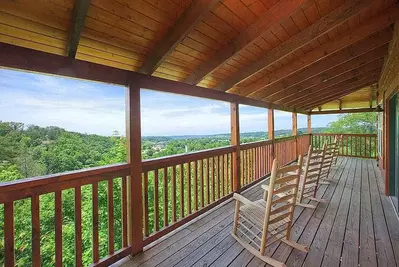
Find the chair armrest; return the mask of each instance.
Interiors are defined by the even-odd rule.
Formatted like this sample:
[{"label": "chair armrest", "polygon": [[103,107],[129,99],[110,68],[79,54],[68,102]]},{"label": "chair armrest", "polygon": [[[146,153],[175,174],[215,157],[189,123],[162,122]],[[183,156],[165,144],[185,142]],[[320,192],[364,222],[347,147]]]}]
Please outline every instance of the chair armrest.
[{"label": "chair armrest", "polygon": [[261,188],[268,192],[269,192],[269,186],[265,185],[261,185]]},{"label": "chair armrest", "polygon": [[235,193],[233,195],[233,199],[235,199],[235,200],[240,202],[246,205],[252,206],[257,208],[261,208],[259,209],[264,210],[264,207],[260,206],[249,200],[243,196],[239,194]]}]

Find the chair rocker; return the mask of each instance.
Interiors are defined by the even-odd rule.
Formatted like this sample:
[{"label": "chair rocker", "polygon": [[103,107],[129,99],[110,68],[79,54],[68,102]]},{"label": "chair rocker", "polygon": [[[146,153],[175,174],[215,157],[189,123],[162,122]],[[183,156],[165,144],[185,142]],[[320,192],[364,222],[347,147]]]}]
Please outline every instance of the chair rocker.
[{"label": "chair rocker", "polygon": [[[264,198],[255,202],[251,201],[240,195],[235,193],[232,197],[236,200],[235,209],[234,222],[232,236],[245,248],[255,256],[267,263],[273,266],[280,267],[287,266],[283,263],[265,255],[265,249],[275,242],[281,241],[290,246],[305,252],[309,251],[308,247],[297,243],[291,240],[291,232],[293,216],[296,201],[302,163],[302,156],[299,156],[298,164],[284,167],[277,169],[277,160],[275,159],[273,163],[269,186],[262,186],[265,190]],[[277,196],[288,191],[292,192],[282,197]],[[296,171],[295,175],[289,174],[285,174]]]}]

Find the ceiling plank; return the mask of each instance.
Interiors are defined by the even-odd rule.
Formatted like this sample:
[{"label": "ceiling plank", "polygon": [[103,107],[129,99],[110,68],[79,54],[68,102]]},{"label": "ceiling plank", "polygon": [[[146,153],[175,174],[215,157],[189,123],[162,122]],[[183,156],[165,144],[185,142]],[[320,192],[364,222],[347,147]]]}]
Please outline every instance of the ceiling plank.
[{"label": "ceiling plank", "polygon": [[307,110],[312,109],[317,106],[325,104],[331,101],[335,100],[353,92],[354,92],[367,86],[369,86],[377,82],[379,77],[379,75],[375,75],[369,77],[364,80],[355,82],[348,85],[344,89],[334,92],[329,92],[329,95],[319,96],[317,99],[307,103],[302,107],[300,108]]},{"label": "ceiling plank", "polygon": [[214,6],[220,2],[220,0],[193,0],[190,5],[178,19],[173,27],[171,27],[165,37],[157,44],[155,46],[153,50],[147,57],[143,64],[138,71],[139,72],[145,74],[153,74],[154,72],[161,64],[175,49],[183,40],[189,33],[193,31],[196,26],[209,14]]},{"label": "ceiling plank", "polygon": [[243,86],[237,85],[228,91],[234,93],[246,96],[256,91],[264,89],[288,76],[297,72],[319,60],[323,59],[331,54],[359,41],[378,31],[390,26],[394,21],[399,20],[399,5],[395,5],[360,26],[353,31],[349,31],[343,35],[339,35],[333,40],[324,44],[317,48],[309,52],[269,74],[262,77],[251,84]]},{"label": "ceiling plank", "polygon": [[341,97],[343,97],[347,95],[357,91],[365,87],[369,86],[378,82],[378,77],[374,77],[372,80],[370,77],[370,80],[362,85],[336,93],[336,94],[322,99],[320,102],[314,103],[306,107],[306,110],[311,110],[315,108],[317,106],[322,105],[335,100]]},{"label": "ceiling plank", "polygon": [[76,0],[74,6],[72,14],[72,21],[67,43],[67,55],[71,58],[75,58],[76,56],[77,51],[81,34],[84,26],[89,6],[89,0]]},{"label": "ceiling plank", "polygon": [[306,3],[310,3],[313,1],[305,0],[292,0],[290,1],[280,1],[274,5],[261,16],[258,20],[253,23],[235,39],[229,44],[221,49],[215,56],[198,67],[185,81],[186,83],[193,84],[197,84],[213,71],[226,62],[237,53],[246,46],[250,44],[263,34],[273,26],[281,22],[292,14],[296,10]]},{"label": "ceiling plank", "polygon": [[313,95],[308,95],[308,97],[301,100],[291,105],[294,106],[304,106],[308,103],[310,103],[314,100],[317,100],[322,97],[329,94],[333,94],[343,89],[343,88],[347,88],[359,82],[369,78],[370,76],[377,75],[379,74],[382,68],[382,66],[380,65],[366,72],[360,72],[359,75],[346,78],[343,79],[338,83],[325,89],[326,90],[321,90],[312,94]]},{"label": "ceiling plank", "polygon": [[285,94],[285,92],[299,83],[309,79],[319,74],[337,66],[376,48],[388,44],[392,37],[392,29],[387,28],[351,46],[330,55],[322,60],[318,61],[297,73],[286,78],[264,90],[248,95],[255,99],[262,99],[267,100],[271,99],[275,100]]},{"label": "ceiling plank", "polygon": [[231,88],[236,84],[242,81],[260,71],[284,57],[299,49],[319,37],[345,22],[350,18],[360,12],[364,8],[370,5],[371,0],[358,0],[352,1],[346,1],[346,2],[319,20],[285,42],[266,53],[260,60],[249,65],[239,71],[213,88],[222,91],[226,91]]},{"label": "ceiling plank", "polygon": [[358,108],[354,109],[330,110],[318,111],[310,112],[310,115],[319,115],[336,114],[355,113],[373,112],[376,112],[375,109],[376,108]]},{"label": "ceiling plank", "polygon": [[292,95],[284,101],[276,101],[276,104],[293,105],[293,106],[297,104],[301,101],[305,99],[309,96],[317,93],[323,90],[328,90],[330,87],[335,85],[343,80],[356,76],[362,73],[367,72],[376,68],[383,66],[384,61],[382,57],[380,57],[375,60],[368,62],[361,66],[342,73],[315,85],[299,91]]}]

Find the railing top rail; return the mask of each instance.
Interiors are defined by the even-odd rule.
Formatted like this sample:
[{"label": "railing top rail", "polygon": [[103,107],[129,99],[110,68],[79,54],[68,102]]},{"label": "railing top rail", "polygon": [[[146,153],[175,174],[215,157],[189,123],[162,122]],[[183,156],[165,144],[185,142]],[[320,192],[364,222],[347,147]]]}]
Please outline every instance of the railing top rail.
[{"label": "railing top rail", "polygon": [[151,159],[143,160],[142,164],[142,168],[144,172],[171,166],[182,164],[193,161],[222,155],[229,153],[235,152],[235,146],[226,146],[224,147],[216,148],[212,149],[204,150],[196,152],[191,152],[183,154],[174,155]]},{"label": "railing top rail", "polygon": [[318,136],[334,136],[338,135],[349,136],[362,136],[373,137],[377,136],[376,132],[375,134],[360,134],[344,133],[314,133],[311,135]]},{"label": "railing top rail", "polygon": [[289,136],[287,137],[278,137],[274,139],[274,143],[277,143],[290,140],[293,140],[297,137],[295,136]]},{"label": "railing top rail", "polygon": [[130,172],[130,164],[126,163],[119,163],[121,164],[116,164],[84,169],[80,170],[42,176],[21,179],[13,181],[5,182],[0,182],[0,194],[17,190],[22,190],[39,186],[45,185],[49,185],[68,181],[69,182],[80,179],[90,177],[104,177],[106,178],[111,175],[111,176],[116,177],[124,175],[128,175]]},{"label": "railing top rail", "polygon": [[264,140],[260,141],[252,142],[241,144],[240,145],[241,150],[251,149],[252,148],[268,145],[273,143],[273,140]]}]

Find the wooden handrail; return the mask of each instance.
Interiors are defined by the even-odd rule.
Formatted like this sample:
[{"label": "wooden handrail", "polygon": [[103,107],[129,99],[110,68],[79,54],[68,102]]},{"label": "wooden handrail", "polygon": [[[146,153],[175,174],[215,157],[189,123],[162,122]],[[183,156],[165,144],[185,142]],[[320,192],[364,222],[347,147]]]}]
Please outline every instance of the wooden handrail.
[{"label": "wooden handrail", "polygon": [[335,136],[339,135],[352,136],[366,136],[373,137],[378,135],[376,134],[358,134],[342,133],[313,133],[310,135],[317,136]]},{"label": "wooden handrail", "polygon": [[142,168],[143,172],[147,172],[153,170],[180,164],[202,159],[222,155],[227,153],[231,153],[235,150],[235,146],[227,146],[213,149],[204,150],[196,152],[191,152],[183,154],[174,155],[157,158],[153,159],[143,160],[142,163]]},{"label": "wooden handrail", "polygon": [[70,182],[84,178],[92,177],[96,177],[101,180],[104,180],[109,178],[122,176],[126,176],[130,174],[130,164],[126,163],[122,163],[118,164],[89,168],[80,170],[48,175],[28,178],[21,179],[13,181],[5,182],[0,182],[0,194],[2,194],[17,190],[25,190],[44,185],[49,186],[59,183],[64,182]]}]

